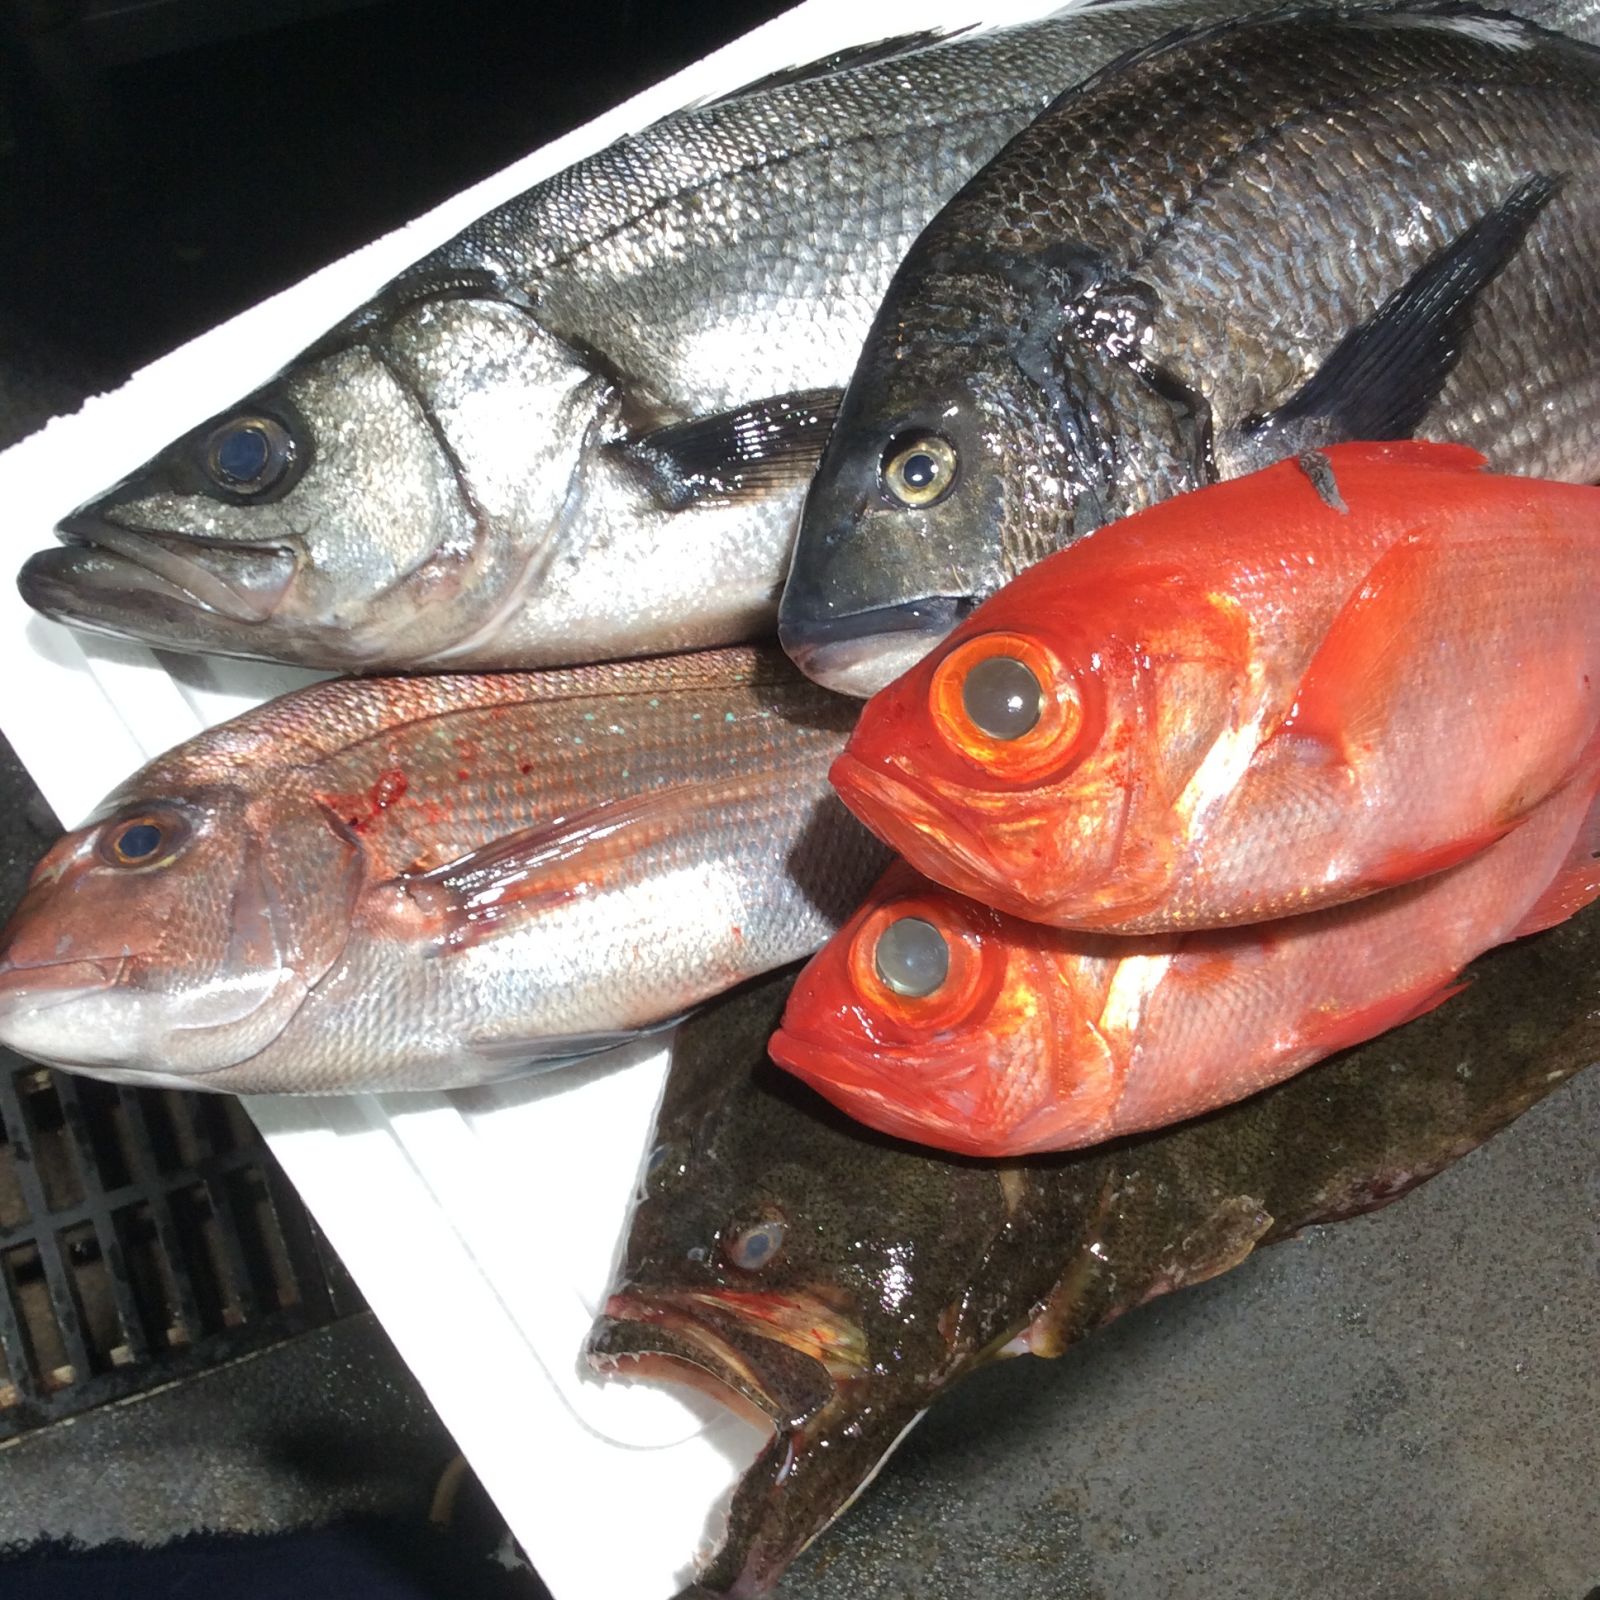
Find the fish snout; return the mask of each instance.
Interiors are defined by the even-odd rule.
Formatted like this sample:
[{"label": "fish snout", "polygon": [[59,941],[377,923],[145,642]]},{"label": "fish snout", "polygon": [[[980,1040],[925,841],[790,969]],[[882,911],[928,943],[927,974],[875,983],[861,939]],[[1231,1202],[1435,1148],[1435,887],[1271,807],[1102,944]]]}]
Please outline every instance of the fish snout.
[{"label": "fish snout", "polygon": [[971,596],[930,596],[898,604],[853,611],[834,611],[815,591],[791,578],[779,608],[779,639],[785,651],[805,675],[833,691],[867,699],[917,664],[964,619],[977,603]]},{"label": "fish snout", "polygon": [[97,514],[79,512],[58,524],[61,547],[35,553],[23,566],[16,581],[25,602],[48,617],[78,626],[192,648],[224,638],[224,630],[268,621],[281,604],[298,573],[297,553],[282,546],[216,542],[122,527]]}]

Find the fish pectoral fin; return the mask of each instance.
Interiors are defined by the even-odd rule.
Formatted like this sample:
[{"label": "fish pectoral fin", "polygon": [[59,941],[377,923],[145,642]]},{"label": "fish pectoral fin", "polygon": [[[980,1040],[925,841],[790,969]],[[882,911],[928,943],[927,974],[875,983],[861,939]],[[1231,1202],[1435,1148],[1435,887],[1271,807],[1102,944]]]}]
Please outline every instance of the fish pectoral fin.
[{"label": "fish pectoral fin", "polygon": [[1286,454],[1347,439],[1378,440],[1408,437],[1420,425],[1462,352],[1479,295],[1512,260],[1532,225],[1563,185],[1563,176],[1540,174],[1525,179],[1495,208],[1434,256],[1384,302],[1372,318],[1343,337],[1313,376],[1281,408],[1246,421],[1242,431],[1278,448],[1275,453]]},{"label": "fish pectoral fin", "polygon": [[636,1028],[525,1038],[511,1037],[480,1037],[469,1040],[467,1047],[473,1056],[485,1062],[503,1066],[508,1077],[522,1071],[550,1071],[582,1061],[674,1027],[682,1018],[675,1016]]},{"label": "fish pectoral fin", "polygon": [[733,500],[758,497],[780,488],[805,484],[814,473],[837,414],[840,390],[816,389],[769,397],[726,412],[663,426],[613,446],[635,468],[662,509],[676,512],[705,499]]},{"label": "fish pectoral fin", "polygon": [[689,785],[676,786],[590,807],[555,822],[517,831],[428,872],[401,874],[395,881],[412,907],[434,928],[440,953],[462,949],[499,934],[521,919],[608,886],[620,866],[644,844],[683,825],[683,809],[704,796]]},{"label": "fish pectoral fin", "polygon": [[1332,760],[1354,768],[1364,752],[1378,742],[1389,717],[1403,672],[1414,656],[1417,623],[1437,586],[1436,571],[1442,548],[1437,540],[1406,538],[1395,542],[1376,562],[1332,624],[1301,678],[1289,712],[1257,756],[1284,755],[1286,741],[1296,741],[1295,758],[1303,760],[1308,742],[1321,747]]}]

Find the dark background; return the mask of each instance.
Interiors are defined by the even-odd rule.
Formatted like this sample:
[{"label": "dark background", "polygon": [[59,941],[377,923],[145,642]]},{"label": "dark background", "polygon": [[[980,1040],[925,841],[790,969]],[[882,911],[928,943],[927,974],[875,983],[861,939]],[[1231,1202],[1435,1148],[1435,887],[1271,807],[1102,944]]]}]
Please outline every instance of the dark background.
[{"label": "dark background", "polygon": [[182,0],[0,0],[0,358],[26,368],[46,409],[73,404],[76,390],[103,390],[167,349],[395,226],[785,8],[781,0]]}]

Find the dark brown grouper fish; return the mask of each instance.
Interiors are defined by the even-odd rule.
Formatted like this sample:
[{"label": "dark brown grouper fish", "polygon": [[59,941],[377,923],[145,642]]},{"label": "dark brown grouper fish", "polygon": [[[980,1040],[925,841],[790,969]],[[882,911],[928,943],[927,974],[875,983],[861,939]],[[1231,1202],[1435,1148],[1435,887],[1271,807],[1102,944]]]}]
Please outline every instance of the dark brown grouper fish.
[{"label": "dark brown grouper fish", "polygon": [[844,692],[869,694],[913,664],[977,602],[1047,553],[1159,499],[1339,441],[1419,436],[1470,443],[1502,471],[1591,483],[1600,470],[1600,51],[1510,17],[1453,6],[1344,13],[1304,9],[1191,28],[1120,61],[1057,101],[970,182],[917,239],[884,298],[808,497],[779,618],[784,647],[813,678]]},{"label": "dark brown grouper fish", "polygon": [[615,1293],[590,1339],[591,1362],[608,1373],[665,1358],[719,1382],[772,1419],[775,1436],[735,1490],[725,1537],[701,1575],[710,1590],[758,1594],[845,1508],[924,1410],[960,1377],[1005,1354],[1053,1355],[1141,1302],[1237,1266],[1257,1246],[1386,1204],[1472,1149],[1600,1055],[1600,909],[1591,909],[1560,928],[1480,960],[1466,993],[1449,1006],[1258,1096],[1200,1120],[1071,1156],[1000,1164],[949,1158],[882,1138],[851,1124],[764,1060],[791,979],[774,977],[721,1002],[682,1030]]}]

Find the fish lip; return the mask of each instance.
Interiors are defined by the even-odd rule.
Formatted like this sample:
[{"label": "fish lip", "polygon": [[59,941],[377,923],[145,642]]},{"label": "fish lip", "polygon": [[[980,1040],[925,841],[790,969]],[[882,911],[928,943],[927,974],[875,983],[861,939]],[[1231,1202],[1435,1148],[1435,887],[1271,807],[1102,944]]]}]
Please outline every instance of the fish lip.
[{"label": "fish lip", "polygon": [[293,552],[281,546],[225,545],[230,554],[258,559],[263,571],[248,591],[214,572],[188,551],[205,549],[203,542],[121,527],[94,512],[77,511],[59,521],[56,531],[62,546],[34,553],[19,572],[18,587],[28,604],[48,617],[118,632],[123,621],[190,617],[195,610],[235,623],[258,624],[270,619],[295,577],[299,565]]},{"label": "fish lip", "polygon": [[[779,1430],[794,1430],[818,1407],[783,1394],[773,1382],[763,1376],[739,1344],[753,1337],[783,1347],[817,1367],[817,1392],[831,1398],[846,1381],[866,1374],[865,1341],[854,1323],[818,1297],[799,1291],[789,1294],[755,1292],[648,1289],[629,1287],[611,1295],[586,1347],[589,1362],[599,1371],[619,1371],[622,1358],[658,1354],[682,1360],[720,1383],[768,1417]],[[825,1338],[808,1338],[804,1330],[809,1323],[839,1336],[831,1346]],[[772,1317],[755,1309],[764,1303],[784,1310]],[[650,1343],[639,1338],[640,1328],[649,1328]]]},{"label": "fish lip", "polygon": [[825,617],[796,615],[786,592],[779,614],[779,636],[782,647],[804,674],[828,689],[866,699],[910,669],[940,642],[977,606],[974,595],[928,596],[897,604]]},{"label": "fish lip", "polygon": [[[941,805],[939,796],[900,768],[885,769],[865,761],[847,748],[830,766],[829,780],[853,814],[926,876],[986,903],[985,890],[1002,870],[980,834],[952,821]],[[925,866],[931,844],[940,871],[930,873]],[[856,803],[863,799],[868,805],[870,814]]]}]

